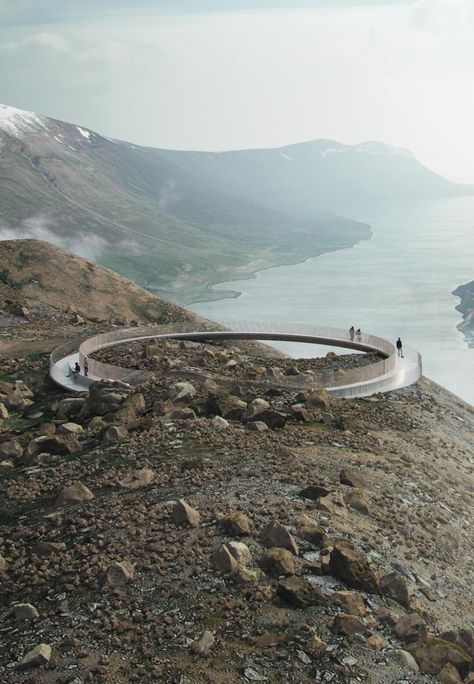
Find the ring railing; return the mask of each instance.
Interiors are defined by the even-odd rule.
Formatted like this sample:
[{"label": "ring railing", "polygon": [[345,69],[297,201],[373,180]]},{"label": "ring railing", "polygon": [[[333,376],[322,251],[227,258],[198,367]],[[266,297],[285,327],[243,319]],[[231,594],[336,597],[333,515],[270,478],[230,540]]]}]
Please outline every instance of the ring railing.
[{"label": "ring railing", "polygon": [[[97,335],[83,342],[79,347],[80,362],[83,366],[84,357],[88,356],[89,376],[121,380],[134,384],[142,382],[149,376],[148,372],[118,367],[89,357],[92,354],[111,347],[119,346],[122,341],[127,344],[162,338],[181,339],[200,341],[208,339],[218,339],[289,340],[306,343],[339,346],[365,352],[377,353],[385,357],[381,360],[349,370],[332,372],[323,372],[317,376],[302,375],[299,379],[294,376],[276,378],[272,378],[271,384],[290,388],[303,387],[309,384],[331,388],[332,392],[337,393],[337,387],[355,385],[388,375],[394,370],[396,363],[396,350],[393,344],[382,338],[364,333],[358,336],[330,327],[292,326],[290,331],[282,333],[282,327],[271,323],[261,324],[232,324],[237,330],[216,331],[215,329],[203,330],[200,324],[197,330],[190,330],[190,323],[180,325],[172,325],[115,330]],[[361,388],[354,387],[356,393]]]}]

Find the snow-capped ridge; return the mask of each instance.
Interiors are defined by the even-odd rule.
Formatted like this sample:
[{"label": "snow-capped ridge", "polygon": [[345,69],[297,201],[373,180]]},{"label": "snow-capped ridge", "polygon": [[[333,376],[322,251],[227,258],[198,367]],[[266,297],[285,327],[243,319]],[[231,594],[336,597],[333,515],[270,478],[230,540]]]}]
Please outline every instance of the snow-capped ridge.
[{"label": "snow-capped ridge", "polygon": [[0,104],[0,130],[10,135],[20,138],[22,133],[26,133],[47,128],[43,118],[35,113],[15,108],[8,105]]}]

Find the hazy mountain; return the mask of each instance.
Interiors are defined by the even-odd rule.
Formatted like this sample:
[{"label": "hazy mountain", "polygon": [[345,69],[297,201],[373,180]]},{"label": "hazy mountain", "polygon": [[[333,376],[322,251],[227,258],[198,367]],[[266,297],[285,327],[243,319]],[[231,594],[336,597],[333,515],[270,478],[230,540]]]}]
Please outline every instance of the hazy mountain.
[{"label": "hazy mountain", "polygon": [[317,141],[275,150],[256,150],[222,153],[175,152],[142,147],[108,138],[78,126],[0,105],[0,238],[31,237],[48,240],[111,267],[144,286],[179,301],[188,302],[202,295],[209,283],[241,277],[258,268],[298,260],[356,243],[369,236],[368,226],[335,215],[333,209],[354,199],[414,196],[414,186],[421,197],[464,193],[470,190],[453,184],[428,171],[409,155],[375,143],[352,148],[327,141]]}]

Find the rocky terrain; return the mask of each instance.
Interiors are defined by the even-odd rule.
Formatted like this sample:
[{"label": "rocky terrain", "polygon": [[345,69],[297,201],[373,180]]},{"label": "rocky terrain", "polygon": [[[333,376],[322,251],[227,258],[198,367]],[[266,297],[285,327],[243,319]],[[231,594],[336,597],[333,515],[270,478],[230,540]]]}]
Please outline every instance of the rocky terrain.
[{"label": "rocky terrain", "polygon": [[470,282],[460,286],[453,291],[453,294],[461,299],[461,303],[455,307],[462,314],[463,320],[457,326],[464,334],[467,342],[470,347],[474,347],[474,281]]},{"label": "rocky terrain", "polygon": [[[3,315],[16,348],[1,355],[0,364],[0,682],[47,684],[158,682],[189,684],[316,682],[385,684],[474,682],[473,534],[474,409],[427,379],[398,392],[353,400],[332,400],[323,390],[287,391],[277,387],[280,377],[355,366],[374,359],[358,357],[291,360],[241,346],[165,341],[113,352],[115,359],[154,371],[148,382],[139,388],[112,382],[95,383],[88,394],[69,395],[47,380],[48,354],[31,350],[31,340],[70,338],[98,331],[110,324],[81,317],[80,322],[51,301],[46,305],[30,296],[23,301],[28,313],[12,309]],[[8,286],[20,299],[22,284]]]}]

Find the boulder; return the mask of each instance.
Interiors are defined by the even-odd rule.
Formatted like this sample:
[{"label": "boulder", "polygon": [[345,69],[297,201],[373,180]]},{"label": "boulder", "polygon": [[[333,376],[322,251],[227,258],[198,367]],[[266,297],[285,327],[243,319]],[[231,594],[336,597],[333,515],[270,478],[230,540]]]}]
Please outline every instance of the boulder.
[{"label": "boulder", "polygon": [[282,412],[272,408],[270,408],[258,413],[258,421],[266,424],[271,430],[281,429],[284,427],[289,417],[288,414]]},{"label": "boulder", "polygon": [[17,439],[14,439],[0,443],[0,459],[12,459],[21,457],[23,453],[23,449]]},{"label": "boulder", "polygon": [[52,653],[52,649],[50,645],[41,643],[26,654],[23,658],[20,663],[17,664],[17,669],[22,670],[41,666],[49,663]]},{"label": "boulder", "polygon": [[327,602],[326,598],[322,593],[319,588],[312,584],[309,580],[304,577],[298,577],[294,575],[279,581],[277,589],[278,594],[283,601],[288,604],[297,608],[305,608],[314,605],[322,605]]},{"label": "boulder", "polygon": [[309,652],[313,658],[320,658],[323,653],[327,650],[328,646],[327,642],[324,641],[316,635],[312,635],[308,640],[306,644],[306,648]]},{"label": "boulder", "polygon": [[0,421],[3,420],[5,420],[9,418],[9,413],[7,407],[3,404],[5,403],[0,402]]},{"label": "boulder", "polygon": [[357,488],[363,489],[366,483],[362,475],[355,471],[350,469],[343,469],[340,473],[339,478],[340,482],[345,485]]},{"label": "boulder", "polygon": [[446,663],[437,676],[437,680],[442,684],[462,684],[463,682],[460,676],[458,671],[454,665],[450,663]]},{"label": "boulder", "polygon": [[239,512],[226,515],[219,520],[219,524],[229,536],[249,536],[251,531],[250,529],[251,521],[246,514]]},{"label": "boulder", "polygon": [[295,575],[295,557],[289,550],[282,548],[274,547],[267,550],[262,558],[261,564],[263,569],[269,574],[278,576],[285,575]]},{"label": "boulder", "polygon": [[407,643],[411,643],[420,640],[426,639],[427,634],[426,625],[422,617],[417,613],[413,612],[403,616],[398,620],[394,626],[394,631],[398,638]]},{"label": "boulder", "polygon": [[43,557],[47,557],[55,553],[66,551],[66,544],[62,542],[55,542],[39,541],[32,544],[32,551],[38,556]]},{"label": "boulder", "polygon": [[78,481],[63,489],[58,496],[56,500],[56,506],[67,505],[72,505],[84,503],[91,500],[93,498],[93,494],[87,486]]},{"label": "boulder", "polygon": [[362,595],[355,591],[336,591],[331,596],[331,601],[336,605],[342,608],[346,613],[358,616],[363,616],[366,612],[364,601]]},{"label": "boulder", "polygon": [[382,576],[380,580],[380,589],[383,594],[394,600],[406,608],[409,608],[410,604],[410,593],[405,579],[399,574],[395,572],[391,572]]},{"label": "boulder", "polygon": [[401,649],[395,652],[395,654],[401,666],[406,669],[410,670],[414,672],[418,672],[419,668],[417,663],[412,654],[405,650]]},{"label": "boulder", "polygon": [[366,515],[370,515],[370,502],[366,492],[362,489],[354,489],[346,494],[343,498],[345,504],[351,508],[355,509],[360,513]]},{"label": "boulder", "polygon": [[312,499],[310,500],[316,501],[320,499],[321,497],[325,497],[331,493],[331,491],[329,487],[322,483],[315,483],[305,487],[300,491],[298,495],[303,498]]},{"label": "boulder", "polygon": [[299,421],[304,422],[308,422],[312,420],[312,415],[304,405],[304,404],[299,403],[291,405],[291,410],[294,418]]},{"label": "boulder", "polygon": [[58,427],[58,431],[60,434],[71,435],[75,435],[79,434],[83,432],[83,427],[76,423],[71,422],[67,422],[62,424]]},{"label": "boulder", "polygon": [[15,619],[20,620],[32,620],[38,618],[39,614],[36,608],[32,604],[28,603],[21,603],[13,605],[12,609],[12,613]]},{"label": "boulder", "polygon": [[452,643],[436,637],[429,636],[424,640],[417,641],[407,647],[407,649],[415,658],[421,672],[436,675],[441,672],[445,665],[449,663],[455,666],[461,675],[466,675],[469,671],[471,661],[471,657],[460,647]]},{"label": "boulder", "polygon": [[247,430],[251,431],[260,432],[264,432],[269,430],[269,428],[267,424],[259,420],[255,421],[253,420],[247,422],[246,425]]},{"label": "boulder", "polygon": [[33,392],[29,389],[23,381],[17,380],[14,384],[13,388],[7,395],[4,401],[8,409],[15,411],[24,409],[31,405],[32,403]]},{"label": "boulder", "polygon": [[341,517],[347,517],[347,509],[344,501],[341,496],[338,492],[334,492],[327,495],[318,499],[317,506],[320,510],[324,511],[327,513]]},{"label": "boulder", "polygon": [[329,568],[330,572],[336,577],[343,580],[348,586],[365,591],[373,593],[378,592],[378,584],[376,576],[369,563],[365,555],[354,549],[350,543],[346,542],[337,542],[334,547],[330,555]]},{"label": "boulder", "polygon": [[227,543],[227,547],[233,556],[239,564],[244,566],[251,563],[252,558],[251,553],[249,547],[245,544],[238,541],[233,540]]},{"label": "boulder", "polygon": [[219,389],[215,392],[209,392],[206,404],[206,408],[210,413],[221,416],[230,420],[241,420],[247,407],[246,403],[237,397],[226,392],[223,390]]},{"label": "boulder", "polygon": [[261,398],[256,398],[248,404],[244,413],[242,417],[243,420],[252,420],[259,414],[266,410],[270,409],[270,404],[265,400]]},{"label": "boulder", "polygon": [[177,408],[171,411],[170,413],[166,414],[166,419],[173,420],[195,420],[197,416],[195,412],[192,408],[188,407],[181,408]]},{"label": "boulder", "polygon": [[31,457],[39,453],[46,453],[63,456],[72,454],[77,452],[82,448],[76,437],[70,436],[49,435],[51,436],[41,436],[31,440],[24,453],[24,457]]},{"label": "boulder", "polygon": [[261,541],[265,547],[269,548],[272,547],[280,547],[291,551],[293,554],[298,555],[298,547],[293,537],[287,529],[277,521],[271,521],[264,529],[261,535]]},{"label": "boulder", "polygon": [[128,435],[128,431],[126,427],[122,425],[114,425],[106,429],[102,437],[103,444],[111,444],[120,442],[126,439]]},{"label": "boulder", "polygon": [[220,416],[216,414],[210,421],[213,427],[220,430],[227,429],[229,426],[229,422]]},{"label": "boulder", "polygon": [[57,414],[58,419],[65,420],[79,416],[82,408],[86,400],[86,397],[66,397],[59,402]]},{"label": "boulder", "polygon": [[184,499],[180,499],[173,508],[171,515],[173,522],[180,524],[186,524],[194,528],[199,527],[201,517],[199,512],[188,504]]},{"label": "boulder", "polygon": [[155,474],[153,470],[146,468],[134,471],[118,482],[119,486],[125,489],[136,490],[148,486],[155,479]]},{"label": "boulder", "polygon": [[238,562],[227,547],[226,545],[222,545],[211,555],[211,565],[215,571],[225,574],[235,573],[238,568]]},{"label": "boulder", "polygon": [[80,418],[89,417],[98,415],[102,416],[112,412],[116,412],[123,402],[130,394],[132,390],[131,386],[124,382],[117,380],[102,380],[100,381],[91,383],[89,387],[89,393],[80,412]]},{"label": "boulder", "polygon": [[179,382],[172,386],[169,391],[169,397],[172,401],[177,402],[191,402],[196,395],[196,389],[191,383],[187,382]]},{"label": "boulder", "polygon": [[1,555],[0,556],[0,575],[5,574],[7,569],[7,562],[5,558]]},{"label": "boulder", "polygon": [[334,624],[337,630],[347,636],[351,636],[359,633],[363,633],[367,631],[367,627],[362,620],[358,617],[353,615],[347,614],[341,614],[336,617]]},{"label": "boulder", "polygon": [[204,657],[208,656],[213,649],[215,645],[215,639],[210,631],[206,630],[200,638],[195,640],[192,644],[191,649],[194,654]]},{"label": "boulder", "polygon": [[331,398],[328,392],[324,389],[315,389],[306,394],[302,399],[308,407],[313,408],[323,409],[327,409],[331,406],[332,402]]},{"label": "boulder", "polygon": [[384,649],[388,647],[388,643],[381,635],[377,634],[372,634],[367,640],[367,642],[374,650],[379,651]]},{"label": "boulder", "polygon": [[115,587],[125,586],[129,582],[133,581],[134,577],[134,566],[127,560],[122,561],[116,561],[112,562],[107,571],[106,576],[106,583],[108,586]]}]

